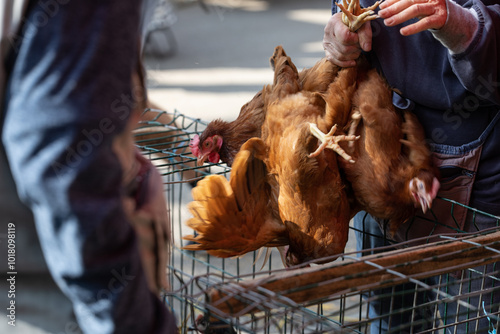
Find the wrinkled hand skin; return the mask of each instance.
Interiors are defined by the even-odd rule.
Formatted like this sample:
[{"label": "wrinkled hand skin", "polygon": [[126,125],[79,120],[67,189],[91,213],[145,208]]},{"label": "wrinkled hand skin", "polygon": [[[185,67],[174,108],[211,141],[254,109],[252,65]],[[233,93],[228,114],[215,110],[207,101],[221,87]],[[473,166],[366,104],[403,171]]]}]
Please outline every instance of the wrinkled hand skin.
[{"label": "wrinkled hand skin", "polygon": [[339,12],[331,16],[324,30],[323,46],[325,51],[326,58],[336,65],[342,67],[352,67],[356,65],[355,59],[358,59],[362,51],[367,52],[371,50],[372,31],[369,21],[364,24],[355,32],[351,32],[342,20],[342,13]]},{"label": "wrinkled hand skin", "polygon": [[441,29],[445,24],[447,20],[447,0],[387,0],[380,4],[380,10],[377,14],[384,19],[385,26],[394,26],[415,18],[419,19],[418,21],[401,29],[400,33],[405,36],[411,35],[429,29]]}]

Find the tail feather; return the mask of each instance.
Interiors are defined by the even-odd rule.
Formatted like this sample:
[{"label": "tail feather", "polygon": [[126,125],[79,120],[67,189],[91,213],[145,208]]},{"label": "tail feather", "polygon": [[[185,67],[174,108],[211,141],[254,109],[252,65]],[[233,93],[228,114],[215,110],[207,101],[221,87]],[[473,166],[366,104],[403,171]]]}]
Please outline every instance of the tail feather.
[{"label": "tail feather", "polygon": [[330,127],[338,123],[343,128],[347,123],[351,113],[353,96],[357,87],[357,70],[356,66],[351,68],[345,68],[339,71],[336,78],[330,85],[325,95],[325,100],[327,104],[325,118],[326,124]]},{"label": "tail feather", "polygon": [[282,98],[288,95],[294,94],[300,91],[300,88],[297,68],[285,52],[281,45],[276,47],[273,55],[270,59],[270,63],[274,70],[273,95],[279,98]]}]

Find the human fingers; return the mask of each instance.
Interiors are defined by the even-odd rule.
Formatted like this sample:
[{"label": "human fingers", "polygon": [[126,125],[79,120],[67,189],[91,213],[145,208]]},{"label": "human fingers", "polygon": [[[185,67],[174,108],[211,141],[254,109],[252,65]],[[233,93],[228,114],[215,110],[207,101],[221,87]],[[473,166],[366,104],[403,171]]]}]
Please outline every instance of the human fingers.
[{"label": "human fingers", "polygon": [[446,22],[447,15],[446,0],[387,0],[381,4],[381,9],[377,14],[384,19],[384,24],[387,26],[394,26],[415,18],[419,18],[420,20],[412,24],[405,27],[400,30],[401,34],[406,35],[410,35],[429,29],[439,29],[443,27]]},{"label": "human fingers", "polygon": [[353,47],[352,46],[352,50],[347,51],[343,50],[339,50],[332,45],[324,42],[325,55],[327,59],[336,65],[342,67],[352,67],[356,65],[356,59],[358,59],[361,53],[361,49]]},{"label": "human fingers", "polygon": [[411,35],[423,31],[430,29],[439,29],[443,27],[446,22],[446,16],[441,16],[435,15],[431,15],[425,17],[418,21],[410,25],[404,27],[400,29],[400,33],[405,36]]},{"label": "human fingers", "polygon": [[349,67],[355,65],[355,61],[359,56],[361,52],[361,48],[359,44],[359,37],[357,33],[350,32],[346,25],[342,22],[340,13],[337,13],[330,18],[324,30],[323,46],[324,48],[326,57],[335,64],[342,67]]},{"label": "human fingers", "polygon": [[379,9],[382,10],[393,5],[402,1],[403,0],[384,0],[386,1],[382,1],[379,6]]},{"label": "human fingers", "polygon": [[359,43],[358,38],[358,34],[350,31],[346,25],[342,22],[342,18],[341,13],[337,13],[331,16],[326,25],[324,31],[324,39],[330,38],[334,38],[340,43],[346,45],[355,45]]},{"label": "human fingers", "polygon": [[363,51],[367,52],[371,51],[372,43],[372,30],[371,25],[368,21],[366,23],[362,25],[360,29],[358,29],[357,34],[358,34],[359,44]]}]

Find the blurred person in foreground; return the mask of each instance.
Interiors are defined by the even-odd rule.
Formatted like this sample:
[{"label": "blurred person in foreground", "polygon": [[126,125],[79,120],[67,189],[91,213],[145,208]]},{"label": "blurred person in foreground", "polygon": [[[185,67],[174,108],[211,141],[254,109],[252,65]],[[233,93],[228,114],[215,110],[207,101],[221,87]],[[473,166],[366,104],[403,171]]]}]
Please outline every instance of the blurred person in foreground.
[{"label": "blurred person in foreground", "polygon": [[[140,28],[141,2],[111,1],[55,1],[26,1],[22,7],[19,2],[7,1],[3,3],[0,58],[2,62],[0,96],[2,116],[2,159],[7,159],[20,198],[32,211],[43,254],[55,282],[71,301],[80,327],[86,333],[176,333],[175,319],[158,298],[159,291],[166,287],[166,265],[170,231],[160,175],[135,147],[131,132],[145,104],[145,91],[140,60]],[[2,170],[2,178],[9,174]]]},{"label": "blurred person in foreground", "polygon": [[[386,0],[380,4],[378,19],[365,23],[357,32],[350,32],[341,19],[341,12],[332,1],[332,16],[326,25],[323,43],[327,58],[341,67],[355,66],[356,60],[362,54],[385,76],[390,86],[395,89],[392,102],[398,109],[413,111],[423,125],[436,162],[442,175],[440,196],[452,199],[496,216],[500,215],[500,115],[500,65],[499,61],[500,43],[500,6],[497,1],[463,0]],[[496,226],[496,220],[464,214],[455,221],[451,220],[449,207],[443,209],[435,200],[432,210],[441,217],[448,217],[445,227],[419,221],[414,224],[404,224],[395,237],[397,242],[435,234],[450,233],[458,230],[470,232]],[[432,325],[424,321],[428,315],[422,314],[412,317],[412,310],[388,317],[392,310],[412,309],[413,293],[406,297],[394,297],[393,304],[375,298],[370,305],[370,318],[381,317],[371,322],[371,333],[384,333],[398,328],[402,331],[413,321],[421,331]],[[362,212],[354,217],[358,249],[370,249],[386,245],[384,225]],[[480,310],[477,314],[484,317],[479,322],[479,332],[487,332],[492,325],[484,315],[498,310],[499,292],[495,291],[481,298],[476,296],[467,301]],[[468,315],[456,315],[458,305],[444,303],[439,306],[444,325],[466,319]],[[453,295],[464,293],[458,283],[449,285],[446,293]],[[455,327],[461,333],[469,331],[477,325],[473,322]],[[391,289],[372,292],[371,297],[396,293]],[[481,281],[471,281],[470,291],[482,290]],[[375,1],[361,0],[361,6],[365,8],[373,5]],[[487,279],[485,287],[495,286],[493,281]],[[483,267],[479,270],[494,271],[493,266]],[[418,295],[418,303],[424,303],[426,297]],[[432,284],[437,284],[438,277],[427,281]],[[453,282],[453,275],[448,275],[444,278]],[[406,286],[399,286],[396,290],[402,292]],[[462,306],[458,313],[467,311]],[[453,325],[446,330],[454,331]],[[480,305],[485,300],[485,309]],[[456,282],[463,278],[458,275]]]}]

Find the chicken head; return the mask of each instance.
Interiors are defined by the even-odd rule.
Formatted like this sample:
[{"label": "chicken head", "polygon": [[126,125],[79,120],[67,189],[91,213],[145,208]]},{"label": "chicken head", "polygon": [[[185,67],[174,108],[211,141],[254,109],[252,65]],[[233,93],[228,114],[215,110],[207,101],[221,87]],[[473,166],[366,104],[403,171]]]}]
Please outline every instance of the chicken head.
[{"label": "chicken head", "polygon": [[220,159],[219,150],[221,149],[223,142],[223,138],[219,135],[213,135],[208,137],[200,144],[200,137],[196,134],[191,141],[189,146],[193,155],[198,158],[197,163],[199,165],[203,165],[206,160],[212,163],[218,163]]},{"label": "chicken head", "polygon": [[416,177],[410,180],[409,185],[409,190],[411,193],[416,207],[420,206],[424,214],[427,210],[431,208],[432,203],[435,198],[440,187],[440,183],[436,177],[431,178],[428,174]]}]

